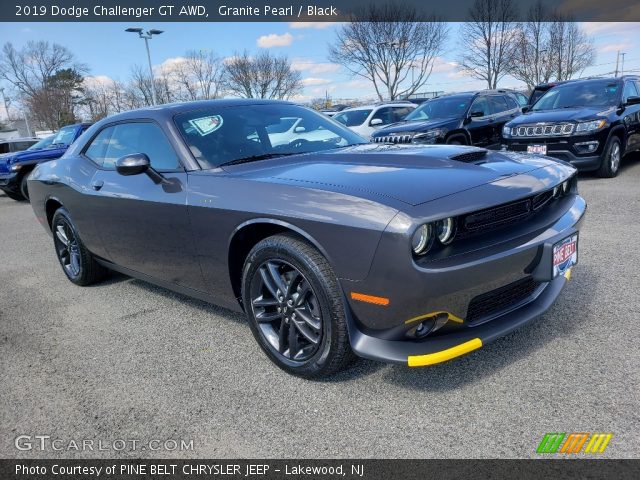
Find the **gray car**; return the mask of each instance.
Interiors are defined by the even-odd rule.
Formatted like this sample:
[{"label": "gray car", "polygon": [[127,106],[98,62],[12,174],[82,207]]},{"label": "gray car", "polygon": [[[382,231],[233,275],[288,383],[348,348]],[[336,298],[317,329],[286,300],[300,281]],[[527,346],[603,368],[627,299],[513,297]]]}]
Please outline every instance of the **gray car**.
[{"label": "gray car", "polygon": [[[284,370],[305,377],[327,376],[345,367],[356,356],[413,366],[433,365],[472,351],[541,315],[556,300],[577,262],[578,230],[587,206],[577,191],[576,170],[568,164],[551,158],[461,146],[370,145],[349,130],[316,112],[290,103],[258,100],[219,100],[159,106],[116,115],[96,123],[75,142],[61,159],[38,165],[29,180],[31,203],[38,219],[52,236],[55,251],[67,279],[80,286],[99,281],[112,269],[233,310],[245,312],[253,334],[268,357]],[[290,118],[300,118],[304,132],[272,146],[269,131],[283,130],[273,127]],[[309,141],[319,129],[325,134]]]}]

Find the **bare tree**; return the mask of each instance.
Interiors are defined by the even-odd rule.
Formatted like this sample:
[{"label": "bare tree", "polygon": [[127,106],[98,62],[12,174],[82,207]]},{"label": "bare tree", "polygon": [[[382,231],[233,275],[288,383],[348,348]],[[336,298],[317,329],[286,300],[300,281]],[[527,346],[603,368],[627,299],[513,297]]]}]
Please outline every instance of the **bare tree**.
[{"label": "bare tree", "polygon": [[515,49],[509,71],[513,77],[525,83],[530,91],[535,85],[550,81],[553,75],[554,67],[552,60],[551,29],[551,13],[540,1],[531,6],[527,16],[528,21],[522,23],[516,35]]},{"label": "bare tree", "polygon": [[172,82],[180,89],[180,100],[192,100],[213,99],[219,97],[219,90],[222,71],[220,59],[212,52],[198,51],[193,50],[186,53],[186,55],[176,63],[168,74],[171,78]]},{"label": "bare tree", "polygon": [[593,65],[595,58],[595,50],[593,42],[577,23],[573,22],[570,17],[554,14],[552,23],[550,29],[550,49],[551,55],[550,59],[552,63],[554,74],[556,80],[567,80],[580,73],[588,66]]},{"label": "bare tree", "polygon": [[516,50],[519,28],[516,20],[516,9],[512,0],[476,0],[469,11],[470,21],[463,23],[460,30],[460,49],[462,53],[460,59],[460,67],[462,71],[475,78],[486,81],[488,88],[496,88],[500,80],[509,73]]},{"label": "bare tree", "polygon": [[426,84],[432,72],[435,60],[441,54],[448,32],[446,24],[433,17],[428,22],[422,22],[421,12],[411,5],[389,4],[381,5],[372,4],[354,13],[354,21],[343,25],[339,28],[335,42],[329,46],[329,59],[341,65],[354,74],[371,81],[380,100],[385,96],[392,100],[413,94]]},{"label": "bare tree", "polygon": [[237,54],[226,62],[222,78],[223,87],[231,94],[242,97],[251,98],[287,99],[301,91],[302,85],[300,72],[292,69],[290,61],[285,57],[272,56],[269,52],[262,52],[255,56],[250,56],[247,51],[241,54]]}]

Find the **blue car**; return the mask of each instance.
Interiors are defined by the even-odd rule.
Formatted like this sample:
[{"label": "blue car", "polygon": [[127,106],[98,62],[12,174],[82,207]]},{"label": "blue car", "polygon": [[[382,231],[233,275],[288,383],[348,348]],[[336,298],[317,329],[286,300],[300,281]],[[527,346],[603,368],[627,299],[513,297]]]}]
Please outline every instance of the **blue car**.
[{"label": "blue car", "polygon": [[64,127],[56,134],[42,140],[24,151],[0,156],[0,188],[6,195],[15,200],[28,200],[29,196],[27,184],[27,178],[35,166],[40,163],[56,159],[62,156],[70,146],[91,124],[75,124]]}]

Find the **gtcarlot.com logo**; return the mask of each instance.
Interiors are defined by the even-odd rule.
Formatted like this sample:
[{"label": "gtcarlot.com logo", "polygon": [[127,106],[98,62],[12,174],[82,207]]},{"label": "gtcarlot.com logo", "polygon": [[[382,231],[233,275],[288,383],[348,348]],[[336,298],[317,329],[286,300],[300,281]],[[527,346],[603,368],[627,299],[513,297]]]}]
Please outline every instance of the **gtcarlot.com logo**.
[{"label": "gtcarlot.com logo", "polygon": [[53,438],[49,435],[20,435],[15,438],[14,443],[16,449],[22,451],[144,451],[148,450],[153,451],[194,451],[194,441],[182,439],[153,439],[144,441],[139,439],[117,439],[113,440],[93,439],[67,439]]},{"label": "gtcarlot.com logo", "polygon": [[604,452],[613,436],[612,433],[592,433],[585,432],[577,433],[549,433],[545,434],[536,451],[538,454],[553,454],[557,453],[564,454],[577,454],[581,452],[589,454],[600,454]]}]

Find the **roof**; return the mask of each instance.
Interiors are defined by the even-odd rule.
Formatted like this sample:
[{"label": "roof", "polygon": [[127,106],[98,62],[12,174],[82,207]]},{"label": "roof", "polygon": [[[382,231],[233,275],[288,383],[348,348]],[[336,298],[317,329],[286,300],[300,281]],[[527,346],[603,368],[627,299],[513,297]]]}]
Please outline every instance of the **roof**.
[{"label": "roof", "polygon": [[17,137],[19,138],[4,139],[0,139],[0,143],[11,143],[28,141],[32,141],[36,142],[40,140],[42,140],[36,137]]},{"label": "roof", "polygon": [[395,102],[391,101],[385,102],[358,106],[356,107],[351,107],[343,110],[337,113],[343,113],[341,112],[360,110],[369,109],[371,110],[380,107],[396,106],[400,107],[413,106],[418,106],[414,103],[409,101],[399,101]]},{"label": "roof", "polygon": [[248,98],[238,98],[236,99],[221,99],[171,103],[141,108],[121,113],[108,117],[110,121],[145,116],[153,117],[161,115],[168,115],[172,116],[179,113],[212,108],[223,108],[232,106],[282,104],[294,105],[294,102],[275,100]]}]

